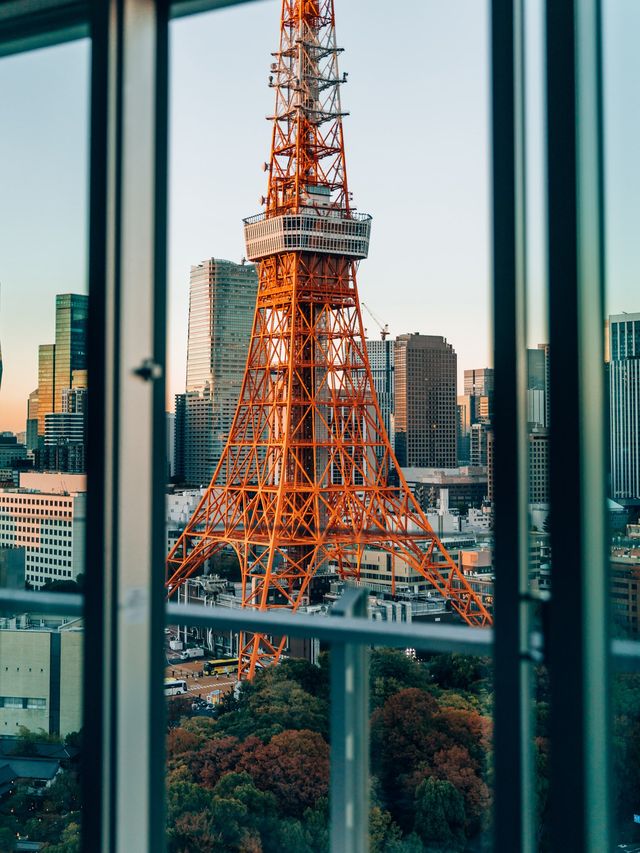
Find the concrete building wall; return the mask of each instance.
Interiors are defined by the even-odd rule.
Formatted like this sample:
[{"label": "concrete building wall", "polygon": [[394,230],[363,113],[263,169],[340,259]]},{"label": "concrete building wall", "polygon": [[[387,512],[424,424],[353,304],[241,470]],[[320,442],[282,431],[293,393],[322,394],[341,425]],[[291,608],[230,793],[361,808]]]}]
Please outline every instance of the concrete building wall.
[{"label": "concrete building wall", "polygon": [[82,686],[83,664],[83,645],[84,633],[79,630],[60,631],[60,727],[59,732],[62,737],[71,732],[79,731],[82,726]]},{"label": "concrete building wall", "polygon": [[[72,732],[79,731],[82,725],[82,677],[83,631],[78,629],[47,629],[11,627],[0,629],[0,734],[17,736],[21,726],[35,732],[41,729],[50,734],[57,734],[63,737]],[[33,625],[39,620],[33,618]]]},{"label": "concrete building wall", "polygon": [[44,631],[16,630],[1,630],[0,635],[0,733],[15,736],[19,735],[19,727],[23,726],[32,731],[43,729],[47,734],[50,730],[50,665],[51,633]]}]

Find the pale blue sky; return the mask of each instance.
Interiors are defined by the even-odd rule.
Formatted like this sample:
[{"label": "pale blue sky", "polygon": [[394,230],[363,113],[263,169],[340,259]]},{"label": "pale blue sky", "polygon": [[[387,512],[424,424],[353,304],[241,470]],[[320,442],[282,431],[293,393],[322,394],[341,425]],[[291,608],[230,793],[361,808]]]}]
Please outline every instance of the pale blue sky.
[{"label": "pale blue sky", "polygon": [[[389,15],[389,4],[367,0],[336,0],[339,43],[345,48],[340,67],[350,73],[342,104],[351,113],[345,123],[349,177],[358,208],[374,215],[370,258],[360,265],[360,296],[395,334],[411,331],[445,335],[459,354],[459,368],[484,366],[489,360],[489,82],[486,2],[479,0],[404,0],[405,13]],[[53,341],[54,294],[86,289],[87,138],[89,45],[85,41],[0,60],[0,332],[5,368],[0,400],[0,429],[23,429],[26,397],[37,384],[37,344]],[[189,265],[212,255],[239,261],[243,253],[242,218],[256,212],[266,181],[260,166],[268,156],[269,128],[263,117],[272,110],[272,94],[266,84],[271,51],[277,47],[278,3],[266,2],[185,19],[172,24],[170,268],[171,310],[169,390],[183,390]],[[633,0],[608,0],[606,22],[607,215],[609,307],[612,312],[640,310],[637,275],[640,264],[640,240],[636,238],[640,209],[640,63],[634,35],[640,31],[640,4]],[[530,42],[530,203],[531,343],[543,339],[544,244],[540,225],[543,206],[542,89],[540,82],[540,0],[528,3]],[[378,334],[373,322],[366,317],[371,336]]]}]

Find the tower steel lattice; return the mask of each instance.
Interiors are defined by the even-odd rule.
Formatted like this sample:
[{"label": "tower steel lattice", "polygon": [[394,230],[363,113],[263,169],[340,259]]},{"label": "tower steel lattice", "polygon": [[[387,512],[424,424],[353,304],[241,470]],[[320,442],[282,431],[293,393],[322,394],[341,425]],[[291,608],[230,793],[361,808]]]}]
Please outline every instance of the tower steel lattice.
[{"label": "tower steel lattice", "polygon": [[[294,611],[307,600],[310,582],[316,574],[333,568],[342,578],[359,579],[366,550],[386,552],[394,589],[396,567],[403,563],[428,580],[467,624],[486,625],[492,618],[431,527],[400,472],[398,486],[389,482],[390,467],[398,469],[382,420],[371,375],[356,284],[357,266],[368,253],[371,217],[354,210],[347,182],[340,87],[347,77],[339,73],[333,0],[283,0],[279,49],[274,53],[269,84],[275,89],[272,141],[265,212],[245,220],[246,255],[259,266],[258,294],[244,380],[228,442],[203,499],[167,559],[167,586],[169,595],[219,549],[231,545],[239,559],[242,577],[242,607],[259,609],[288,608]],[[287,639],[247,633],[239,639],[239,677],[252,677],[257,668],[278,661]]]}]

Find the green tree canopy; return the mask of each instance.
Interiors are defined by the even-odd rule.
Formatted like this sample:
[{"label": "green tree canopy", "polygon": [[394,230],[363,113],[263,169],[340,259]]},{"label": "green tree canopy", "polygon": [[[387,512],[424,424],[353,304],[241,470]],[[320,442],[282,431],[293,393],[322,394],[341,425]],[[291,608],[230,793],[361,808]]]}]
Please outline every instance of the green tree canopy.
[{"label": "green tree canopy", "polygon": [[465,822],[464,799],[458,790],[449,782],[431,777],[423,781],[416,790],[415,799],[415,830],[429,850],[463,851],[466,843],[464,828]]}]

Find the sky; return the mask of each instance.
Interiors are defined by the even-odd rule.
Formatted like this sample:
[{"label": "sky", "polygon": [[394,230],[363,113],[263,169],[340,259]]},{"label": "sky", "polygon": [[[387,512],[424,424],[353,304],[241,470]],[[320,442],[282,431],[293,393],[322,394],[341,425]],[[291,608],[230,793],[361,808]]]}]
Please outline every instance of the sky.
[{"label": "sky", "polygon": [[[349,182],[358,209],[373,215],[372,247],[358,274],[360,297],[394,336],[410,330],[445,336],[457,352],[459,370],[490,365],[489,54],[487,4],[478,0],[405,0],[403,14],[389,14],[389,4],[367,0],[336,0],[338,43],[345,48],[340,67],[350,75],[343,97]],[[86,40],[0,60],[0,338],[5,366],[0,399],[0,429],[23,430],[27,394],[37,386],[37,344],[53,342],[55,293],[87,290],[87,178],[90,46]],[[270,133],[265,117],[272,109],[272,93],[266,85],[271,51],[277,48],[279,3],[267,0],[176,21],[171,24],[169,295],[170,305],[168,396],[184,389],[189,267],[210,256],[239,261],[244,253],[242,219],[257,212],[267,184],[261,166],[268,157]],[[640,311],[638,216],[640,212],[640,108],[640,60],[633,35],[640,30],[640,4],[633,0],[607,0],[605,7],[605,93],[608,311]],[[543,115],[541,0],[527,3],[528,93],[530,345],[545,340],[544,303],[545,285]],[[379,335],[374,320],[364,314],[370,337]]]}]

